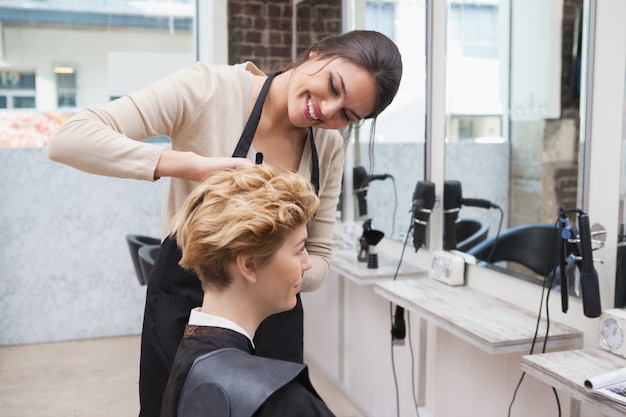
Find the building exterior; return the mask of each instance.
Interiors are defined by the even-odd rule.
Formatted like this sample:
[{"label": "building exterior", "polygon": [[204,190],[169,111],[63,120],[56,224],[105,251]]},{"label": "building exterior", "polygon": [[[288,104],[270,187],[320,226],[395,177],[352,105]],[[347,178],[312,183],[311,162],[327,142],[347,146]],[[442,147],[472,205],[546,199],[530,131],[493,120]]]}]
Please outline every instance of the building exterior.
[{"label": "building exterior", "polygon": [[195,9],[192,0],[175,0],[157,3],[145,1],[104,0],[74,1],[55,0],[44,2],[3,0],[0,4],[0,18],[2,45],[0,56],[0,109],[34,109],[38,111],[68,110],[98,105],[142,86],[182,66],[193,62],[193,25]]}]

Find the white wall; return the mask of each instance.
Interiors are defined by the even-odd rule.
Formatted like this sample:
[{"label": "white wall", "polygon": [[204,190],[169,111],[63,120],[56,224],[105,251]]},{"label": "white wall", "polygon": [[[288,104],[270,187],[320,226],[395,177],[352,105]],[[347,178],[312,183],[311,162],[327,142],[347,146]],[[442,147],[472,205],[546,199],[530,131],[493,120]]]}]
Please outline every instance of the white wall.
[{"label": "white wall", "polygon": [[11,345],[137,334],[141,332],[146,286],[140,286],[135,274],[125,238],[126,234],[135,233],[159,237],[161,226],[161,201],[166,182],[162,180],[155,183],[90,175],[48,160],[45,148],[24,148],[20,149],[0,149],[0,194],[2,201],[0,220],[0,305],[0,345]]},{"label": "white wall", "polygon": [[190,66],[195,62],[192,54],[188,53],[146,52],[111,51],[108,55],[108,80],[107,84],[110,97],[121,96],[136,91],[182,68]]},{"label": "white wall", "polygon": [[[167,62],[170,53],[185,54],[190,57],[176,63],[185,64],[193,61],[193,45],[191,31],[179,31],[171,34],[166,30],[157,30],[109,28],[104,37],[101,31],[3,26],[4,59],[0,60],[0,68],[35,71],[37,75],[37,89],[36,94],[37,110],[43,111],[56,109],[56,83],[53,68],[58,65],[70,65],[77,69],[77,107],[81,108],[100,105],[108,102],[111,94],[120,94],[120,90],[111,91],[108,86],[109,76],[109,51],[124,52],[154,53],[167,52],[163,57],[163,64],[169,72],[172,63]],[[158,75],[165,75],[159,67],[136,66],[129,61],[124,69],[116,68],[126,72],[129,79],[145,78],[151,80]]]}]

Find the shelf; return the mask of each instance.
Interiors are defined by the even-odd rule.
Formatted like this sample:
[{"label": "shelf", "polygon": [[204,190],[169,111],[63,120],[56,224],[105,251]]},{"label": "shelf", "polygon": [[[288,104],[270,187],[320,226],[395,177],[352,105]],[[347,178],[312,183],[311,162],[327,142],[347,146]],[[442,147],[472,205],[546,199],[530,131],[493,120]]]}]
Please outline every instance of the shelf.
[{"label": "shelf", "polygon": [[626,413],[626,407],[602,397],[590,393],[584,386],[584,380],[620,368],[626,367],[626,360],[610,353],[599,349],[581,349],[522,356],[522,370],[537,379],[569,395],[573,398],[589,405],[609,417],[623,417]]},{"label": "shelf", "polygon": [[[392,281],[396,275],[399,260],[391,258],[387,256],[379,255],[378,264],[378,268],[374,269],[367,268],[367,262],[358,262],[356,250],[334,249],[331,267],[339,274],[359,285],[371,285],[379,282]],[[428,271],[403,261],[397,274],[397,279],[416,278],[428,276]]]},{"label": "shelf", "polygon": [[[503,354],[517,352],[530,352],[537,322],[536,312],[531,312],[512,304],[465,286],[450,286],[429,278],[390,281],[377,283],[375,289],[377,294],[431,322],[476,347],[490,354]],[[583,335],[579,330],[558,323],[552,320],[550,324],[550,331],[547,348],[567,347],[576,349],[582,347]],[[547,322],[542,318],[535,346],[542,346]]]}]

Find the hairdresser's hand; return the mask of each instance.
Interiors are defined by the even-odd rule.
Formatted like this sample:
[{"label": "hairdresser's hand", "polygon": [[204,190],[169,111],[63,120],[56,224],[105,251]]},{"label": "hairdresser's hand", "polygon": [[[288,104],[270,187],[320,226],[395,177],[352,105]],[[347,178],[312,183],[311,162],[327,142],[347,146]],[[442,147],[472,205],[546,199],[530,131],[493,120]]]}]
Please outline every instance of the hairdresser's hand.
[{"label": "hairdresser's hand", "polygon": [[200,182],[209,175],[214,172],[229,169],[234,169],[240,166],[250,165],[254,164],[249,159],[243,158],[221,157],[204,157],[191,152],[184,152],[165,149],[161,154],[155,170],[155,179],[163,177],[173,177]]}]

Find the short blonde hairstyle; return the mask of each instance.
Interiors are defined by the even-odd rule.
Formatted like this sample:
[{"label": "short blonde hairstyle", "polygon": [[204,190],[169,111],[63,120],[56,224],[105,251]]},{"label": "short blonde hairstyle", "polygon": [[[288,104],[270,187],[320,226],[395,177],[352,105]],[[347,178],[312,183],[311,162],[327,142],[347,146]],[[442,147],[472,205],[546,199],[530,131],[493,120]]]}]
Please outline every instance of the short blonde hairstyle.
[{"label": "short blonde hairstyle", "polygon": [[191,192],[174,220],[174,232],[182,253],[181,266],[196,273],[204,287],[227,288],[232,280],[227,271],[227,265],[239,255],[251,255],[256,257],[260,265],[268,264],[289,234],[298,227],[309,223],[319,205],[319,200],[311,183],[297,173],[281,174],[275,169],[267,165],[254,165],[213,173]]}]

